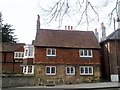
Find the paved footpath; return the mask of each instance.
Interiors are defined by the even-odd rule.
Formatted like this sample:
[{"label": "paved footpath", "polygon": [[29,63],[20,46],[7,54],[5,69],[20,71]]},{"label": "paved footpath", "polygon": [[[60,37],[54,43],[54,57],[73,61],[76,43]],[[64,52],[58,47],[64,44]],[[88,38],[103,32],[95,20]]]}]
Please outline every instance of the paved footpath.
[{"label": "paved footpath", "polygon": [[98,83],[88,83],[82,84],[68,85],[63,85],[49,86],[36,86],[22,87],[16,87],[19,88],[63,88],[70,89],[71,88],[76,89],[74,88],[79,89],[96,89],[109,88],[113,88],[120,87],[120,83],[116,82],[102,82]]}]

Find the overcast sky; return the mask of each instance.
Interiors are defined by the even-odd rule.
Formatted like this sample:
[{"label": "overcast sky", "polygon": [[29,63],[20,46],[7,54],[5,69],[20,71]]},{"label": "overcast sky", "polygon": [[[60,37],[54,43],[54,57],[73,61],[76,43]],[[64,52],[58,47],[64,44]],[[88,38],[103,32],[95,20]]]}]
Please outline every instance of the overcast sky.
[{"label": "overcast sky", "polygon": [[[44,17],[45,19],[43,12],[42,13],[39,6],[48,7],[46,6],[50,5],[48,1],[49,0],[0,0],[0,12],[2,12],[2,19],[5,21],[2,23],[7,23],[13,25],[12,28],[15,29],[15,35],[17,35],[17,37],[20,43],[32,44],[31,43],[33,42],[31,41],[35,39],[36,30],[36,26],[37,16],[38,14],[41,15],[41,28],[49,28],[49,29],[51,28],[58,29],[57,26],[56,22],[51,23],[53,24],[47,25],[45,22]],[[108,10],[110,11],[113,7],[114,8],[114,4],[113,2],[107,7],[110,8],[105,10],[107,11],[100,14],[101,15],[100,18],[100,22],[92,24],[91,26],[90,24],[90,29],[89,29],[90,31],[95,29],[96,28],[100,29],[100,23],[102,22],[106,23],[105,24],[107,28],[107,26],[106,22],[107,24],[105,17],[106,19],[105,15]],[[64,21],[63,24],[63,26],[59,29],[64,29],[64,26],[67,25],[73,25],[74,28],[75,24],[74,25],[73,21],[72,21],[68,23],[68,21]],[[83,25],[78,27],[75,29],[80,30],[86,30],[85,26],[84,27]],[[109,35],[113,30],[113,28],[109,28],[109,31],[107,31],[107,35]],[[95,1],[97,0],[93,0],[91,1]],[[115,0],[111,0],[113,1]],[[112,3],[113,5],[111,5]]]}]

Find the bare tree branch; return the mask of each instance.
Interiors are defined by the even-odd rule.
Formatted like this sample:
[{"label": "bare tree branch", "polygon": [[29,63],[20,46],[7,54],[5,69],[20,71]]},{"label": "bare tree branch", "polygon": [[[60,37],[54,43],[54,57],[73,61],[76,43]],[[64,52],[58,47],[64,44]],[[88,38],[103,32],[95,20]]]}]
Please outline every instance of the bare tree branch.
[{"label": "bare tree branch", "polygon": [[112,22],[113,18],[113,13],[115,12],[117,14],[118,0],[116,0],[116,4],[112,11],[108,14],[109,20],[110,20],[109,25],[110,26]]},{"label": "bare tree branch", "polygon": [[[76,3],[76,7],[74,11],[75,13],[73,14],[79,14],[80,16],[80,17],[77,22],[77,24],[75,28],[79,25],[84,24],[82,23],[86,23],[87,25],[87,31],[89,27],[89,23],[93,21],[97,20],[98,23],[99,21],[99,14],[97,10],[98,10],[96,6],[93,6],[95,5],[91,2],[89,1],[91,0],[76,0],[75,3]],[[69,3],[72,1],[68,0],[60,0],[58,1],[48,10],[45,9],[41,7],[42,10],[48,13],[47,15],[50,16],[50,17],[47,23],[48,24],[54,20],[59,22],[59,27],[63,26],[62,25],[62,22],[65,16],[68,15],[69,17],[73,15],[70,15],[73,10],[74,5],[72,8],[72,5]],[[108,16],[110,20],[110,25],[113,18],[113,13],[115,13],[115,11],[117,15],[117,10],[118,2],[120,0],[116,0],[116,4],[112,11],[110,12]],[[108,0],[104,0],[106,1],[103,1],[102,7],[106,7],[107,6],[109,1]],[[93,14],[95,15],[90,15]]]}]

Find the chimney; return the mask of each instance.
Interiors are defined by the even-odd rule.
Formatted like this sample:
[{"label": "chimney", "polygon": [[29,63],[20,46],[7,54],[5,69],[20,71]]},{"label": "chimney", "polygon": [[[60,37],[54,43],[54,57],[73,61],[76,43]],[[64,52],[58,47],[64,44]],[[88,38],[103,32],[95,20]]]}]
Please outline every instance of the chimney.
[{"label": "chimney", "polygon": [[73,26],[71,26],[71,30],[73,30]]},{"label": "chimney", "polygon": [[68,26],[68,30],[70,30],[70,26]]},{"label": "chimney", "polygon": [[67,26],[65,26],[65,30],[67,30]]},{"label": "chimney", "polygon": [[65,26],[65,30],[73,30],[73,26],[72,26],[68,25],[70,26]]},{"label": "chimney", "polygon": [[99,34],[97,30],[97,27],[95,30],[95,35],[99,43]]},{"label": "chimney", "polygon": [[38,14],[37,23],[37,30],[41,29],[40,28],[40,16]]},{"label": "chimney", "polygon": [[102,41],[106,39],[106,29],[103,22],[101,23],[102,35]]}]

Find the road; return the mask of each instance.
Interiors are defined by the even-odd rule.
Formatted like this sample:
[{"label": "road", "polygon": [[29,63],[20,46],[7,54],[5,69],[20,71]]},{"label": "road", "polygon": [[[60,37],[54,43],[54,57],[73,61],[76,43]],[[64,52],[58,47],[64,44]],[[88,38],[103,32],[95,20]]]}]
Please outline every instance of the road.
[{"label": "road", "polygon": [[87,89],[89,88],[85,89],[73,88],[69,89],[71,88],[65,88],[67,89],[61,88],[6,88],[1,90],[22,90],[20,89],[25,90],[120,90],[120,88],[107,88],[105,89],[106,88],[102,89]]}]

